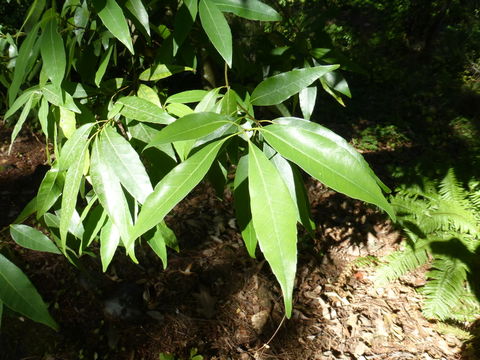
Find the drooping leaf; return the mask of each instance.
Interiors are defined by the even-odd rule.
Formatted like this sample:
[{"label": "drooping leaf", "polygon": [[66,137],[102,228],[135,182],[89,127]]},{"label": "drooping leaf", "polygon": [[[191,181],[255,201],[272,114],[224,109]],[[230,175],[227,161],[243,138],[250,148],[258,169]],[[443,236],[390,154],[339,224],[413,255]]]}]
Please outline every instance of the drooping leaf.
[{"label": "drooping leaf", "polygon": [[253,224],[260,248],[280,284],[284,298],[286,317],[290,318],[292,311],[292,299],[297,259],[297,230],[296,226],[297,212],[296,207],[286,186],[276,168],[256,146],[249,142],[248,168],[248,178],[251,203],[252,219]]},{"label": "drooping leaf", "polygon": [[126,9],[130,12],[141,26],[143,30],[143,32],[150,36],[150,32],[149,19],[148,13],[144,5],[141,0],[126,0],[125,5]]},{"label": "drooping leaf", "polygon": [[189,193],[202,179],[206,174],[225,140],[222,139],[207,145],[182,163],[178,165],[157,184],[152,194],[148,197],[143,205],[135,225],[131,233],[131,238],[135,239],[154,227],[161,222],[171,209]]},{"label": "drooping leaf", "polygon": [[317,97],[317,87],[315,86],[310,86],[305,88],[299,92],[299,101],[301,110],[304,118],[308,120],[309,120],[313,112],[315,105]]},{"label": "drooping leaf", "polygon": [[127,47],[132,54],[134,54],[133,46],[127,21],[120,6],[119,6],[115,0],[92,0],[94,6],[100,18],[105,26],[112,34],[114,36]]},{"label": "drooping leaf", "polygon": [[153,190],[150,180],[142,163],[137,153],[132,147],[127,140],[120,135],[111,127],[106,127],[100,137],[100,147],[102,150],[102,156],[108,163],[113,172],[125,188],[138,202],[143,203],[147,197]]},{"label": "drooping leaf", "polygon": [[140,84],[140,85],[137,91],[137,96],[146,100],[160,107],[162,106],[157,92],[152,88],[144,84]]},{"label": "drooping leaf", "polygon": [[63,107],[60,107],[60,117],[59,126],[62,131],[64,136],[68,139],[72,136],[75,131],[76,127],[76,117],[74,112]]},{"label": "drooping leaf", "polygon": [[167,266],[167,254],[166,241],[164,235],[164,228],[169,230],[166,226],[165,222],[162,221],[159,225],[157,225],[153,234],[147,241],[148,244],[161,260],[164,268],[165,270]]},{"label": "drooping leaf", "polygon": [[178,103],[171,103],[166,106],[166,110],[171,114],[178,117],[183,117],[190,114],[194,112],[195,111],[188,106],[184,104]]},{"label": "drooping leaf", "polygon": [[121,112],[125,117],[136,120],[146,122],[161,124],[169,124],[176,120],[161,108],[147,100],[140,98],[136,96],[128,96],[118,99],[117,104],[123,105]]},{"label": "drooping leaf", "polygon": [[47,84],[41,89],[44,96],[48,101],[50,103],[56,106],[60,107],[64,107],[64,108],[79,114],[81,112],[75,103],[72,96],[68,93],[62,90],[59,93],[53,86],[53,84]]},{"label": "drooping leaf", "polygon": [[175,17],[174,23],[173,42],[173,55],[175,55],[180,47],[183,43],[191,29],[195,21],[197,15],[198,9],[198,0],[188,0],[183,2],[177,13]]},{"label": "drooping leaf", "polygon": [[194,71],[194,69],[190,67],[177,65],[161,64],[156,65],[151,67],[145,70],[140,74],[139,79],[143,81],[157,81],[171,76],[178,73],[186,71]]},{"label": "drooping leaf", "polygon": [[120,234],[118,230],[111,220],[108,220],[106,224],[103,227],[100,234],[100,253],[103,273],[107,270],[108,266],[113,258],[120,241]]},{"label": "drooping leaf", "polygon": [[26,276],[20,269],[0,253],[0,301],[13,310],[22,314],[30,318],[35,321],[45,324],[55,330],[58,330],[58,325],[52,318],[49,313],[46,305],[32,284]]},{"label": "drooping leaf", "polygon": [[104,76],[108,66],[112,52],[113,52],[114,46],[110,45],[107,51],[102,56],[101,61],[100,59],[100,64],[95,74],[95,79],[94,79],[96,87],[100,87],[100,84]]},{"label": "drooping leaf", "polygon": [[90,171],[91,179],[93,188],[98,197],[101,204],[119,231],[123,241],[128,243],[129,237],[129,231],[133,224],[132,219],[126,198],[121,186],[118,178],[110,166],[110,164],[105,156],[98,138],[93,143]]},{"label": "drooping leaf", "polygon": [[61,195],[62,189],[57,179],[60,173],[57,167],[52,167],[46,174],[39,188],[36,199],[37,215],[37,219],[43,216],[55,203]]},{"label": "drooping leaf", "polygon": [[230,67],[232,66],[232,34],[229,25],[221,11],[217,7],[213,0],[200,0],[199,7],[199,13],[202,26],[211,42],[215,48]]},{"label": "drooping leaf", "polygon": [[274,9],[268,5],[257,0],[214,0],[215,3],[220,11],[225,12],[230,12],[236,15],[250,20],[269,21],[279,21],[282,19],[279,13]]},{"label": "drooping leaf", "polygon": [[43,70],[54,86],[59,88],[64,77],[66,69],[66,55],[63,40],[57,30],[57,19],[56,21],[55,13],[46,23],[41,36],[41,43],[40,50],[43,63]]},{"label": "drooping leaf", "polygon": [[61,153],[58,162],[59,163],[58,170],[61,171],[68,169],[76,159],[74,155],[78,155],[83,147],[84,147],[94,123],[87,123],[76,129],[70,138],[66,141],[61,150]]},{"label": "drooping leaf", "polygon": [[186,140],[197,139],[207,135],[224,125],[233,122],[227,116],[209,112],[203,112],[201,113],[193,113],[180,118],[160,131],[152,140],[147,147],[155,146],[161,144]]},{"label": "drooping leaf", "polygon": [[38,31],[41,24],[37,23],[28,34],[24,41],[20,47],[19,52],[16,59],[12,82],[11,83],[8,89],[8,94],[9,104],[11,108],[15,100],[22,84],[24,80],[27,75],[27,70],[31,61],[35,61],[38,55],[39,47],[34,45],[37,41],[38,37]]},{"label": "drooping leaf", "polygon": [[252,216],[250,202],[250,196],[248,188],[248,156],[245,155],[239,160],[235,174],[234,185],[234,203],[237,222],[250,257],[255,258],[256,247],[258,242],[252,220]]},{"label": "drooping leaf", "polygon": [[254,90],[251,96],[251,104],[258,106],[266,106],[279,104],[311,84],[320,77],[325,74],[338,68],[338,65],[330,65],[326,66],[319,66],[294,70],[276,75],[263,80]]},{"label": "drooping leaf", "polygon": [[67,234],[72,225],[72,221],[76,212],[77,197],[79,192],[81,181],[83,174],[86,153],[87,151],[87,141],[85,141],[83,148],[81,148],[75,156],[76,160],[68,170],[65,178],[65,182],[63,190],[61,205],[60,230],[61,243],[64,254],[66,250],[66,242]]},{"label": "drooping leaf", "polygon": [[7,120],[9,118],[27,103],[33,96],[38,90],[37,86],[30,88],[22,93],[14,102],[10,107],[5,114],[3,118],[3,120]]},{"label": "drooping leaf", "polygon": [[221,113],[228,116],[232,116],[236,115],[237,109],[237,96],[238,96],[234,90],[230,89],[228,89],[221,101]]},{"label": "drooping leaf", "polygon": [[30,97],[26,103],[21,113],[19,118],[14,127],[11,134],[11,141],[8,152],[10,153],[11,149],[16,138],[26,120],[28,115],[30,112],[32,105],[33,99],[36,93],[32,93]]},{"label": "drooping leaf", "polygon": [[61,254],[61,253],[54,243],[44,234],[38,230],[26,225],[20,224],[16,224],[14,225],[10,225],[10,232],[11,236],[16,243],[23,247],[34,250],[39,251],[53,253],[57,254]]},{"label": "drooping leaf", "polygon": [[267,126],[260,130],[269,144],[285,158],[295,163],[312,176],[333,189],[354,198],[362,200],[376,205],[383,209],[394,219],[394,211],[383,195],[377,181],[368,165],[354,149],[343,139],[329,130],[317,124],[292,118],[276,119],[279,123]]}]

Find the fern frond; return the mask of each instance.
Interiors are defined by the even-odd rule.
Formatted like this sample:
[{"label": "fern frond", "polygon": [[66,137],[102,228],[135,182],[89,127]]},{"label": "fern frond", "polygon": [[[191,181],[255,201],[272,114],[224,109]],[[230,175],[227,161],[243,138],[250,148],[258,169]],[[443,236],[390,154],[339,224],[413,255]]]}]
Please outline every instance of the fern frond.
[{"label": "fern frond", "polygon": [[462,295],[465,290],[465,283],[467,276],[467,269],[464,263],[458,259],[449,257],[437,257],[432,265],[432,269],[427,273],[428,281],[425,286],[421,289],[421,293],[425,296],[425,299],[422,311],[426,318],[436,318],[442,320],[450,318],[454,309],[457,310],[462,301]]},{"label": "fern frond", "polygon": [[428,243],[424,241],[420,241],[412,245],[408,245],[402,250],[396,251],[384,258],[385,263],[384,263],[377,268],[376,274],[374,280],[378,285],[382,285],[398,278],[424,264],[429,260],[428,251]]}]

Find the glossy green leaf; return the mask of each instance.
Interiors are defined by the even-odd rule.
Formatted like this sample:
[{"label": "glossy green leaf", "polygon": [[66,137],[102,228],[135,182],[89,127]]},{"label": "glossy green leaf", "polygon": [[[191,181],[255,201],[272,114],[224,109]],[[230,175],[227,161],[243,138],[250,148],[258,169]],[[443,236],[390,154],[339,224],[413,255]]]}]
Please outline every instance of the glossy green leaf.
[{"label": "glossy green leaf", "polygon": [[123,191],[118,178],[112,169],[108,160],[104,157],[104,153],[98,137],[93,143],[92,152],[90,172],[91,180],[93,188],[98,197],[101,204],[119,231],[123,241],[128,243],[129,237],[129,232],[133,222],[125,195]]},{"label": "glossy green leaf", "polygon": [[40,123],[41,127],[43,133],[48,140],[49,136],[49,120],[48,122],[49,106],[48,101],[43,97],[42,97],[40,102],[40,106],[38,112],[38,119]]},{"label": "glossy green leaf", "polygon": [[274,9],[268,5],[257,0],[214,0],[215,3],[220,11],[225,12],[229,12],[241,17],[251,20],[268,21],[279,21],[282,19],[279,13]]},{"label": "glossy green leaf", "polygon": [[150,37],[150,33],[149,18],[148,13],[144,5],[141,0],[126,0],[125,5],[126,9],[130,12],[142,27],[144,32]]},{"label": "glossy green leaf", "polygon": [[60,156],[58,162],[59,163],[58,170],[61,171],[68,169],[73,163],[76,160],[75,155],[79,154],[85,145],[90,133],[94,123],[88,123],[83,125],[74,131],[72,135],[65,143],[61,149]]},{"label": "glossy green leaf", "polygon": [[263,80],[254,90],[251,96],[251,104],[258,106],[266,106],[279,104],[311,84],[320,77],[325,74],[338,68],[338,65],[330,65],[326,66],[319,66],[294,70],[276,75]]},{"label": "glossy green leaf", "polygon": [[216,88],[209,91],[196,106],[195,108],[195,112],[218,112],[214,110],[216,110],[217,100],[220,95],[219,94],[220,88]]},{"label": "glossy green leaf", "polygon": [[29,71],[29,65],[31,61],[35,61],[38,55],[38,47],[35,47],[38,37],[38,31],[41,24],[37,23],[28,34],[20,47],[19,52],[16,59],[12,82],[11,83],[8,89],[8,94],[9,104],[11,107],[16,98],[21,86],[25,79],[28,73],[27,68]]},{"label": "glossy green leaf", "polygon": [[198,11],[198,0],[188,0],[183,2],[178,11],[175,17],[174,23],[173,42],[173,55],[176,55],[178,49],[183,43],[191,29],[195,21]]},{"label": "glossy green leaf", "polygon": [[157,92],[152,88],[144,84],[140,84],[140,85],[137,91],[137,96],[146,100],[160,107],[162,106]]},{"label": "glossy green leaf", "polygon": [[84,147],[79,150],[77,154],[74,154],[76,160],[68,170],[65,178],[65,182],[63,190],[61,205],[60,230],[61,243],[63,252],[66,252],[66,238],[72,223],[73,218],[76,211],[75,209],[77,202],[77,198],[79,191],[84,168],[86,152],[87,152],[87,141],[85,140]]},{"label": "glossy green leaf", "polygon": [[62,131],[63,135],[68,139],[72,136],[75,131],[76,127],[76,117],[74,112],[67,109],[63,107],[60,107],[60,115],[59,126]]},{"label": "glossy green leaf", "polygon": [[214,113],[207,112],[193,113],[180,118],[160,131],[147,146],[150,147],[161,144],[179,141],[195,139],[205,136],[209,134],[224,125],[232,122],[232,120],[226,116]]},{"label": "glossy green leaf", "polygon": [[248,252],[251,257],[255,259],[255,254],[258,241],[256,236],[254,226],[253,228],[252,216],[250,204],[250,196],[248,188],[248,156],[243,156],[238,163],[235,175],[234,184],[234,204],[237,223]]},{"label": "glossy green leaf", "polygon": [[166,99],[166,103],[192,103],[201,101],[207,94],[209,92],[205,90],[188,90],[190,91],[186,91],[175,94],[171,96]]},{"label": "glossy green leaf", "polygon": [[32,93],[30,97],[27,101],[12,131],[11,136],[11,141],[8,152],[10,153],[12,147],[15,140],[24,124],[31,109],[33,100],[35,93]]},{"label": "glossy green leaf", "polygon": [[171,103],[166,106],[166,110],[171,114],[178,117],[182,117],[190,114],[194,112],[195,111],[188,106],[184,104],[178,103]]},{"label": "glossy green leaf", "polygon": [[167,266],[167,253],[166,242],[164,236],[164,232],[161,227],[166,227],[165,223],[161,222],[156,228],[152,236],[147,241],[148,244],[161,260],[164,268],[165,270]]},{"label": "glossy green leaf", "polygon": [[292,299],[297,259],[297,230],[296,226],[297,212],[296,207],[286,186],[276,168],[256,146],[249,142],[248,168],[249,190],[251,202],[252,220],[260,248],[269,264],[281,287],[283,293],[286,316],[290,318],[292,311]]},{"label": "glossy green leaf", "polygon": [[50,103],[56,106],[65,108],[76,113],[81,113],[80,109],[77,106],[74,101],[72,96],[68,93],[62,90],[59,92],[54,88],[52,84],[46,84],[41,90],[43,94],[48,101]]},{"label": "glossy green leaf", "polygon": [[112,34],[114,36],[127,47],[132,54],[134,54],[133,46],[127,21],[121,8],[115,0],[92,0],[94,6],[100,18],[105,26]]},{"label": "glossy green leaf", "polygon": [[75,27],[74,33],[76,37],[77,43],[80,44],[85,33],[85,30],[89,20],[90,16],[90,12],[88,8],[88,5],[86,1],[84,1],[81,6],[77,6],[74,13],[73,20]]},{"label": "glossy green leaf", "polygon": [[276,119],[277,124],[270,125],[261,129],[263,135],[269,144],[284,157],[300,166],[305,171],[326,185],[337,191],[347,195],[376,205],[383,209],[394,219],[394,211],[383,195],[376,178],[366,162],[345,140],[329,130],[317,124],[300,119],[290,118]]},{"label": "glossy green leaf", "polygon": [[57,30],[57,21],[54,14],[46,23],[41,36],[41,43],[40,50],[43,63],[43,70],[52,83],[56,87],[60,87],[66,71],[66,55],[63,40]]},{"label": "glossy green leaf", "polygon": [[[154,136],[158,134],[160,130],[159,130],[148,124],[140,122],[130,122],[128,127],[129,131],[133,138],[137,139],[147,144],[151,142]],[[175,161],[176,161],[176,157],[175,152],[171,144],[161,144],[154,147],[162,152]]]},{"label": "glossy green leaf", "polygon": [[160,124],[169,124],[176,120],[161,108],[147,100],[136,96],[129,96],[118,99],[117,104],[123,105],[121,112],[125,117],[136,120],[141,121]]},{"label": "glossy green leaf", "polygon": [[154,227],[161,222],[171,209],[187,195],[202,179],[206,174],[225,140],[222,139],[207,145],[185,161],[178,165],[157,184],[152,194],[148,197],[143,205],[135,225],[131,233],[131,238],[135,239]]},{"label": "glossy green leaf", "polygon": [[26,225],[18,224],[14,225],[10,225],[10,232],[11,236],[16,243],[21,246],[28,249],[45,252],[53,253],[57,254],[61,254],[61,253],[54,243],[44,234],[38,230]]},{"label": "glossy green leaf", "polygon": [[100,64],[95,74],[95,79],[94,79],[96,87],[100,87],[100,84],[104,76],[108,66],[112,52],[113,52],[114,46],[110,45],[107,51],[108,52],[103,53],[102,57],[100,61]]},{"label": "glossy green leaf", "polygon": [[324,75],[321,80],[324,80],[326,85],[333,90],[350,98],[351,98],[351,93],[347,82],[343,76],[340,73],[336,72],[331,72]]},{"label": "glossy green leaf", "polygon": [[238,96],[234,90],[230,89],[228,89],[221,101],[221,113],[226,115],[229,116],[235,116],[237,112],[237,96]]},{"label": "glossy green leaf", "polygon": [[120,135],[111,127],[106,127],[100,137],[100,146],[102,150],[102,156],[108,163],[113,172],[125,188],[138,202],[143,203],[147,197],[153,190],[150,180],[142,163],[137,152],[132,147],[128,141]]},{"label": "glossy green leaf", "polygon": [[295,165],[290,164],[288,161],[267,144],[264,144],[264,148],[263,150],[265,154],[275,166],[288,189],[293,201],[296,205],[297,211],[297,219],[311,234],[315,229],[315,225],[311,217],[310,210],[310,206],[306,190],[305,189],[303,180]]},{"label": "glossy green leaf", "polygon": [[158,65],[152,67],[145,70],[140,74],[139,79],[143,81],[157,81],[171,76],[174,74],[186,71],[194,71],[194,69],[189,67],[177,65],[158,64]]},{"label": "glossy green leaf", "polygon": [[53,206],[60,196],[62,192],[62,188],[60,183],[57,179],[60,177],[60,173],[57,167],[52,167],[46,174],[39,188],[36,199],[37,215],[37,220],[41,217]]},{"label": "glossy green leaf", "polygon": [[102,206],[97,206],[88,214],[84,222],[85,224],[85,233],[83,238],[84,242],[82,244],[84,248],[86,248],[91,245],[91,244],[95,239],[103,227],[107,219],[107,214],[104,210]]},{"label": "glossy green leaf", "polygon": [[215,48],[220,54],[228,65],[232,67],[232,34],[229,25],[221,11],[217,7],[213,0],[200,0],[199,7],[199,13],[202,26],[211,42]]},{"label": "glossy green leaf", "polygon": [[20,269],[1,254],[0,255],[0,301],[13,310],[26,316],[33,320],[44,324],[58,331],[58,325],[50,316],[46,305],[32,284],[24,273]]},{"label": "glossy green leaf", "polygon": [[9,118],[27,103],[34,95],[38,90],[38,87],[33,87],[25,91],[17,98],[4,115],[3,120],[7,120]]},{"label": "glossy green leaf", "polygon": [[35,196],[33,199],[28,202],[28,203],[22,210],[12,223],[15,224],[21,223],[28,219],[35,212],[37,208],[36,203],[37,205],[37,199]]},{"label": "glossy green leaf", "polygon": [[315,86],[311,86],[303,89],[299,92],[299,101],[301,110],[304,118],[308,120],[310,119],[314,109],[316,103],[317,95],[317,87]]},{"label": "glossy green leaf", "polygon": [[102,265],[102,269],[105,273],[113,257],[120,242],[120,234],[118,230],[111,220],[108,220],[106,224],[103,227],[100,234],[100,254]]}]

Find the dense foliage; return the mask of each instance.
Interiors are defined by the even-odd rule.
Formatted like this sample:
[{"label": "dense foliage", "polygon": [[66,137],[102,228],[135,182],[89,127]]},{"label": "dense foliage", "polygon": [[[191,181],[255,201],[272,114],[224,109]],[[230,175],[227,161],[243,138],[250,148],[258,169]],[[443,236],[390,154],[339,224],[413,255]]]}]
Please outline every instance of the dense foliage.
[{"label": "dense foliage", "polygon": [[[191,0],[165,2],[133,0],[68,0],[59,8],[55,1],[35,0],[30,7],[21,30],[9,46],[18,49],[13,71],[3,73],[8,84],[6,120],[13,126],[12,143],[29,117],[37,120],[47,141],[46,154],[51,165],[36,196],[19,217],[18,223],[34,212],[49,236],[27,225],[11,225],[11,236],[18,244],[31,249],[64,254],[74,263],[98,241],[100,257],[105,271],[118,247],[122,247],[133,261],[137,262],[135,247],[145,240],[167,266],[167,247],[177,248],[175,237],[164,221],[164,217],[206,176],[220,190],[229,183],[230,174],[234,174],[233,188],[238,223],[249,254],[255,258],[257,244],[280,284],[284,297],[286,316],[290,318],[297,257],[297,221],[309,231],[314,230],[301,174],[302,170],[335,190],[376,205],[394,218],[394,211],[382,194],[387,188],[375,175],[361,155],[342,138],[323,126],[308,120],[314,110],[317,96],[316,81],[339,102],[351,93],[333,58],[325,56],[332,50],[288,35],[277,45],[273,39],[269,42],[280,62],[258,62],[254,54],[242,53],[233,38],[229,21],[236,25],[232,15],[250,20],[277,21],[282,18],[274,8],[256,0]],[[24,302],[34,291],[29,287],[1,287],[0,300],[9,307],[53,327],[54,323],[41,304]],[[258,84],[241,76],[246,63],[260,78]],[[280,34],[272,24],[263,28],[268,39]],[[2,266],[0,272],[7,281],[19,276]],[[301,44],[301,55],[292,62],[292,53],[298,54],[297,42]],[[208,82],[205,87],[199,74]]]}]

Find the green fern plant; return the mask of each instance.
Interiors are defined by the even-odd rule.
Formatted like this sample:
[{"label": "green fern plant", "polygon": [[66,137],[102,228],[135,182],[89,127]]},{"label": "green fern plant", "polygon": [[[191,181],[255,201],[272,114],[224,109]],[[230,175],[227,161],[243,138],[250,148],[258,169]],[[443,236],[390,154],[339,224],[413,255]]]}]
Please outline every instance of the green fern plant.
[{"label": "green fern plant", "polygon": [[424,297],[423,313],[427,318],[464,320],[471,320],[480,313],[480,305],[478,291],[474,285],[478,277],[479,262],[476,254],[480,248],[480,187],[478,182],[471,181],[466,189],[459,181],[451,168],[440,182],[426,180],[422,185],[400,189],[392,199],[392,204],[397,212],[398,221],[407,236],[402,248],[386,257],[377,269],[376,282],[383,285],[427,263],[431,269],[426,273],[427,283],[419,290]]}]

